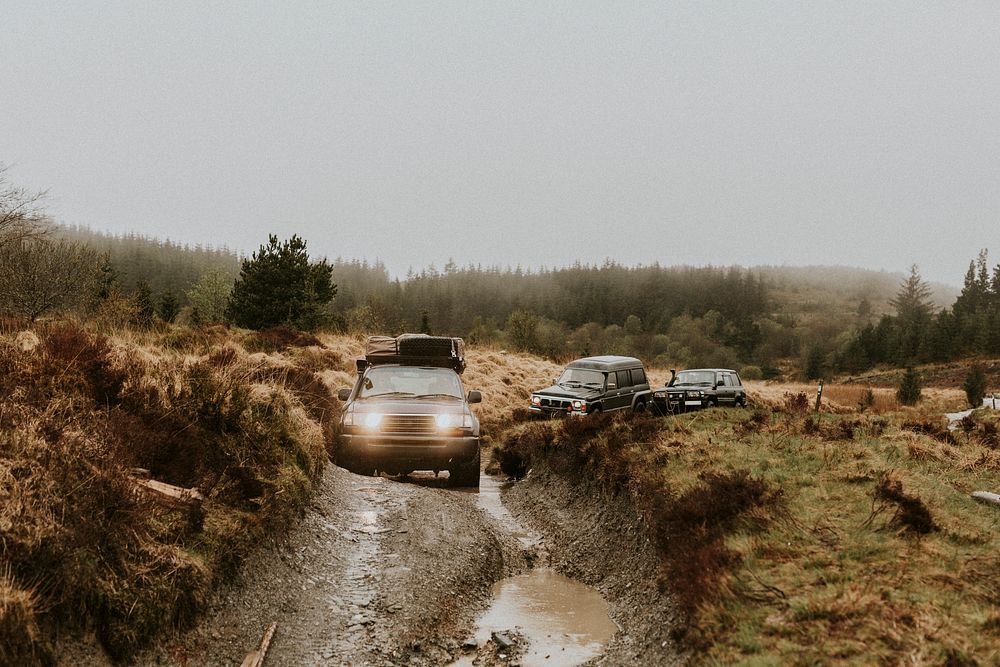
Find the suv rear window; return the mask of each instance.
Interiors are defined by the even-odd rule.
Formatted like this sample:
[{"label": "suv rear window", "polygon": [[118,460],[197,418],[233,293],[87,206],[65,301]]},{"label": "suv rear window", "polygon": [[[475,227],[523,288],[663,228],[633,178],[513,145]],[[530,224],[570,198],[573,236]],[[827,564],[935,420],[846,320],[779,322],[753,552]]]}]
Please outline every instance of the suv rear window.
[{"label": "suv rear window", "polygon": [[631,369],[632,385],[639,385],[646,384],[646,377],[644,371],[644,369],[641,368]]},{"label": "suv rear window", "polygon": [[631,386],[631,381],[629,377],[629,371],[625,370],[616,371],[617,381],[617,386],[620,388]]}]

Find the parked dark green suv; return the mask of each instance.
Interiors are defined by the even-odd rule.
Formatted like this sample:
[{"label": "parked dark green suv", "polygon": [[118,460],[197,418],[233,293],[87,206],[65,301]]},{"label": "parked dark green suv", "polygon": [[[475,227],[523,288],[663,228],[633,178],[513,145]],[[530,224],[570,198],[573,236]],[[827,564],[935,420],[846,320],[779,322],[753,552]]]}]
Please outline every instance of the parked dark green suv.
[{"label": "parked dark green suv", "polygon": [[711,369],[690,369],[678,372],[671,370],[672,376],[665,388],[655,390],[652,395],[652,408],[661,413],[675,413],[719,405],[745,406],[747,402],[746,390],[738,373],[731,369],[709,368]]},{"label": "parked dark green suv", "polygon": [[635,358],[620,356],[595,356],[576,360],[570,363],[552,386],[533,392],[530,398],[529,411],[535,414],[550,416],[563,414],[582,415],[619,410],[642,411],[646,409],[651,393],[646,374],[641,361]]}]

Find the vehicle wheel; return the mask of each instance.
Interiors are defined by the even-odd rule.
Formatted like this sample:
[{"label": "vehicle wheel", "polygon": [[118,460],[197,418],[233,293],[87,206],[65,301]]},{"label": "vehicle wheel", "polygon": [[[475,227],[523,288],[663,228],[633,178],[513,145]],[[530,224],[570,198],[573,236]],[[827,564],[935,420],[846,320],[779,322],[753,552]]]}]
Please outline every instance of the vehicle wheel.
[{"label": "vehicle wheel", "polygon": [[739,407],[745,408],[747,405],[747,399],[746,395],[743,395],[737,399],[736,404]]},{"label": "vehicle wheel", "polygon": [[645,413],[647,409],[647,405],[645,400],[638,400],[633,407],[633,413]]},{"label": "vehicle wheel", "polygon": [[449,482],[450,486],[459,487],[479,487],[480,474],[481,454],[480,448],[477,447],[475,455],[472,461],[457,465],[449,470]]},{"label": "vehicle wheel", "polygon": [[338,465],[353,473],[366,476],[374,476],[376,471],[371,464],[360,460],[356,460],[349,458],[343,458],[338,460]]}]

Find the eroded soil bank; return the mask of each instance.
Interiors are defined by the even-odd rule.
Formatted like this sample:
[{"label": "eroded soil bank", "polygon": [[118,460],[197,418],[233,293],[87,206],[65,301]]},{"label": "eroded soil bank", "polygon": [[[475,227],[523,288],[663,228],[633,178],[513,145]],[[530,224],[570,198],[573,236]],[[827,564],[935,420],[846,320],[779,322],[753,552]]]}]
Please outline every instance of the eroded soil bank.
[{"label": "eroded soil bank", "polygon": [[506,488],[502,495],[504,504],[519,520],[544,536],[549,565],[565,575],[599,590],[610,606],[610,614],[619,629],[601,655],[587,664],[612,666],[679,665],[685,662],[670,634],[678,622],[677,613],[667,594],[657,584],[659,569],[653,551],[634,513],[623,499],[606,496],[594,483],[585,480],[575,484],[541,466],[532,470],[525,479]]}]

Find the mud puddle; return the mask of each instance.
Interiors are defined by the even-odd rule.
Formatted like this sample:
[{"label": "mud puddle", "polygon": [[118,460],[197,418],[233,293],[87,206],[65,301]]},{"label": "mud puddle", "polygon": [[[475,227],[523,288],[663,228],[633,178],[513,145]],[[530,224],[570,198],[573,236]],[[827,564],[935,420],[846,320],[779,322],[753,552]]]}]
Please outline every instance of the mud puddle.
[{"label": "mud puddle", "polygon": [[609,605],[596,589],[565,576],[548,566],[548,557],[541,535],[524,527],[502,503],[501,491],[508,483],[484,474],[481,478],[477,499],[477,505],[515,537],[538,565],[526,573],[498,581],[493,588],[493,603],[477,620],[475,632],[471,640],[475,642],[477,654],[463,656],[451,667],[469,667],[511,661],[524,667],[554,665],[576,666],[599,656],[618,628],[609,615]]},{"label": "mud puddle", "polygon": [[[553,665],[579,665],[597,656],[618,629],[608,615],[608,604],[595,589],[561,575],[549,567],[541,567],[524,574],[500,581],[494,587],[494,603],[478,620],[474,639],[481,648],[493,639],[498,657],[516,657],[518,662],[525,667]],[[473,656],[463,656],[453,667],[468,667],[476,664]],[[512,646],[497,645],[495,634],[510,642]]]}]

